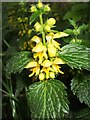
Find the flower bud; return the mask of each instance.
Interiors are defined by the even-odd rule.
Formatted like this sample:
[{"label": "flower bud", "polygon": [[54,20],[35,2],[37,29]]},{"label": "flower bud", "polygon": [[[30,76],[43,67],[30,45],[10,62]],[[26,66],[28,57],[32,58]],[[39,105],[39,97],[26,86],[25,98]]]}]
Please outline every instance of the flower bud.
[{"label": "flower bud", "polygon": [[49,5],[45,5],[44,10],[48,12],[50,11],[50,9]]},{"label": "flower bud", "polygon": [[46,23],[50,26],[53,26],[56,22],[57,21],[53,18],[49,18]]},{"label": "flower bud", "polygon": [[55,73],[54,72],[50,72],[50,78],[53,78],[51,79],[55,78]]},{"label": "flower bud", "polygon": [[33,12],[37,11],[37,8],[33,5],[31,8],[31,12]]},{"label": "flower bud", "polygon": [[42,27],[39,22],[36,22],[34,26],[37,32],[38,32],[42,30]]},{"label": "flower bud", "polygon": [[39,76],[39,80],[41,80],[41,81],[45,79],[45,74],[44,73],[40,73]]},{"label": "flower bud", "polygon": [[37,5],[38,8],[42,8],[43,7],[43,3],[39,2]]},{"label": "flower bud", "polygon": [[46,25],[44,28],[46,32],[50,32],[51,28],[49,25]]}]

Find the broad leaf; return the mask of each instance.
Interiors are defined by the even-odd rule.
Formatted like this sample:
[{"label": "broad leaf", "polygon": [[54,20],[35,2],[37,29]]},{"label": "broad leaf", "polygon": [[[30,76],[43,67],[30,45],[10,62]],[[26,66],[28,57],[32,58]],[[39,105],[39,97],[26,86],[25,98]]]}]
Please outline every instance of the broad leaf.
[{"label": "broad leaf", "polygon": [[67,96],[67,94],[65,90],[66,89],[65,85],[61,82],[57,80],[49,80],[47,81],[48,80],[41,82],[37,82],[31,85],[30,86],[28,90],[27,91],[27,98],[29,103],[32,116],[32,118],[36,118],[40,119],[41,118],[43,120],[46,118],[49,120],[51,119],[62,118],[66,112],[67,114],[69,110]]},{"label": "broad leaf", "polygon": [[76,77],[72,79],[71,84],[71,89],[73,93],[73,94],[77,96],[77,99],[78,97],[81,103],[83,102],[89,106],[90,108],[90,75],[86,75],[88,74],[84,75],[81,75]]},{"label": "broad leaf", "polygon": [[45,13],[44,9],[41,9],[37,11],[32,14],[30,18],[30,24],[29,22],[30,26],[36,19],[39,15]]},{"label": "broad leaf", "polygon": [[6,76],[9,77],[11,73],[21,72],[24,68],[27,63],[28,63],[30,59],[31,53],[26,51],[22,51],[24,52],[18,52],[12,57],[8,60],[5,68]]},{"label": "broad leaf", "polygon": [[90,61],[90,57],[89,59],[90,55],[90,53],[89,48],[84,47],[86,46],[75,44],[67,44],[69,45],[65,45],[65,46],[61,48],[61,53],[59,50],[58,55],[58,56],[63,59],[66,63],[67,64],[72,68],[76,68],[79,69],[84,68],[82,69],[90,70],[90,63],[89,65]]}]

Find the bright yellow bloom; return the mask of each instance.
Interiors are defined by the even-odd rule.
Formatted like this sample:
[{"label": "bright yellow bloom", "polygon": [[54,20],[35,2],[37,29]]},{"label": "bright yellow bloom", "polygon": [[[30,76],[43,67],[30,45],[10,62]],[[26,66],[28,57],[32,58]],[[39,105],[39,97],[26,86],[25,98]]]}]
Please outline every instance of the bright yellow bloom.
[{"label": "bright yellow bloom", "polygon": [[47,50],[46,46],[44,46],[41,42],[37,44],[32,50],[34,52],[39,52],[46,51]]},{"label": "bright yellow bloom", "polygon": [[61,45],[57,42],[58,41],[52,40],[52,44],[58,49],[60,50],[60,46],[58,45]]},{"label": "bright yellow bloom", "polygon": [[38,63],[37,66],[29,70],[33,72],[28,76],[30,77],[34,75],[35,73],[35,76],[39,75],[40,69],[40,65]]},{"label": "bright yellow bloom", "polygon": [[46,35],[46,39],[48,43],[49,42],[53,39],[54,33],[50,33]]},{"label": "bright yellow bloom", "polygon": [[42,8],[43,7],[43,3],[41,2],[40,1],[37,5],[38,8]]},{"label": "bright yellow bloom", "polygon": [[65,64],[65,62],[60,58],[54,58],[56,59],[52,62],[55,64]]},{"label": "bright yellow bloom", "polygon": [[40,52],[34,53],[33,57],[36,59],[37,58],[39,58],[39,64],[41,64],[45,57],[46,60],[48,57],[45,51]]},{"label": "bright yellow bloom", "polygon": [[45,4],[44,10],[48,12],[50,11],[50,8],[48,4],[46,6]]},{"label": "bright yellow bloom", "polygon": [[31,12],[33,12],[37,11],[36,5],[35,7],[34,4],[31,8]]},{"label": "bright yellow bloom", "polygon": [[42,29],[42,27],[40,23],[38,22],[36,22],[34,26],[37,32],[41,31]]},{"label": "bright yellow bloom", "polygon": [[48,60],[45,60],[41,65],[44,67],[48,67],[52,65],[52,62]]},{"label": "bright yellow bloom", "polygon": [[33,60],[34,61],[30,61],[25,67],[26,68],[30,68],[35,67],[39,64],[37,62]]},{"label": "bright yellow bloom", "polygon": [[53,44],[49,43],[48,46],[48,51],[49,57],[55,57],[56,55],[57,50],[54,46]]},{"label": "bright yellow bloom", "polygon": [[41,80],[41,81],[45,79],[45,74],[44,73],[40,73],[39,76],[39,80]]},{"label": "bright yellow bloom", "polygon": [[64,72],[63,72],[58,68],[62,68],[58,65],[57,64],[53,64],[52,67],[55,73],[56,71],[56,75],[58,73],[64,74]]},{"label": "bright yellow bloom", "polygon": [[51,28],[49,25],[45,25],[44,28],[46,32],[50,32]]},{"label": "bright yellow bloom", "polygon": [[50,78],[53,78],[51,79],[55,78],[55,73],[53,72],[48,73],[50,74]]},{"label": "bright yellow bloom", "polygon": [[53,26],[56,22],[57,21],[53,18],[49,18],[46,23],[50,26]]},{"label": "bright yellow bloom", "polygon": [[35,36],[30,40],[36,42],[37,43],[41,42],[41,38],[37,36]]},{"label": "bright yellow bloom", "polygon": [[67,37],[69,34],[63,32],[59,32],[55,34],[54,37],[55,38]]}]

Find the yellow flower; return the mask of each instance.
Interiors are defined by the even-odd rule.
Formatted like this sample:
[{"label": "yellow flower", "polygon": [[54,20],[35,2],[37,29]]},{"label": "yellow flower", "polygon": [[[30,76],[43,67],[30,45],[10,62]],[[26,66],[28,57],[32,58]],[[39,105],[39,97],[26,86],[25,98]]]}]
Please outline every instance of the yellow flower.
[{"label": "yellow flower", "polygon": [[39,52],[46,51],[47,50],[46,46],[44,46],[41,42],[37,44],[32,50],[34,52]]},{"label": "yellow flower", "polygon": [[48,73],[50,74],[50,78],[53,78],[51,79],[55,78],[55,73],[53,72]]},{"label": "yellow flower", "polygon": [[49,25],[45,25],[44,28],[46,32],[50,32],[51,28]]},{"label": "yellow flower", "polygon": [[57,50],[54,46],[53,44],[49,43],[48,46],[48,51],[49,57],[55,57],[56,55]]},{"label": "yellow flower", "polygon": [[53,26],[56,22],[57,21],[53,18],[49,18],[46,22],[49,26]]},{"label": "yellow flower", "polygon": [[53,44],[54,46],[55,47],[60,50],[59,44],[60,45],[57,41],[53,40],[54,38],[54,33],[50,33],[46,35],[46,38],[47,42]]},{"label": "yellow flower", "polygon": [[31,40],[32,41],[36,42],[37,43],[41,42],[41,38],[35,35]]},{"label": "yellow flower", "polygon": [[58,68],[62,68],[58,65],[57,64],[53,64],[52,67],[55,73],[56,71],[56,75],[58,73],[64,74],[64,72],[63,72]]},{"label": "yellow flower", "polygon": [[37,11],[36,5],[35,7],[34,4],[31,8],[31,12],[33,12]]},{"label": "yellow flower", "polygon": [[52,62],[55,64],[65,64],[65,62],[60,58],[54,58],[56,59]]},{"label": "yellow flower", "polygon": [[37,66],[29,70],[33,72],[28,76],[30,77],[34,75],[35,73],[35,76],[39,75],[40,69],[40,65],[38,63]]},{"label": "yellow flower", "polygon": [[67,37],[69,34],[63,32],[59,32],[55,34],[54,37],[55,38]]},{"label": "yellow flower", "polygon": [[48,12],[50,11],[50,8],[48,4],[46,6],[45,4],[44,10]]},{"label": "yellow flower", "polygon": [[43,7],[43,3],[39,2],[37,5],[38,8],[42,8]]},{"label": "yellow flower", "polygon": [[41,31],[42,29],[42,27],[40,23],[38,22],[36,22],[34,26],[37,32]]},{"label": "yellow flower", "polygon": [[39,80],[41,80],[41,81],[45,79],[45,74],[44,73],[40,73],[39,76]]},{"label": "yellow flower", "polygon": [[58,49],[60,50],[60,46],[58,45],[61,45],[57,42],[58,41],[52,40],[52,44]]},{"label": "yellow flower", "polygon": [[53,39],[54,33],[50,33],[46,35],[46,39],[48,43],[49,42]]},{"label": "yellow flower", "polygon": [[46,76],[45,76],[47,80],[49,77],[49,69],[50,71],[49,67],[43,67],[41,71],[41,72],[45,72]]},{"label": "yellow flower", "polygon": [[39,58],[39,64],[41,64],[44,58],[47,59],[48,57],[45,51],[42,52],[34,53],[33,57],[36,59],[37,58]]},{"label": "yellow flower", "polygon": [[45,60],[41,65],[44,67],[48,67],[52,65],[52,62],[48,60]]},{"label": "yellow flower", "polygon": [[35,67],[39,64],[35,61],[31,61],[24,67],[26,68],[30,68]]}]

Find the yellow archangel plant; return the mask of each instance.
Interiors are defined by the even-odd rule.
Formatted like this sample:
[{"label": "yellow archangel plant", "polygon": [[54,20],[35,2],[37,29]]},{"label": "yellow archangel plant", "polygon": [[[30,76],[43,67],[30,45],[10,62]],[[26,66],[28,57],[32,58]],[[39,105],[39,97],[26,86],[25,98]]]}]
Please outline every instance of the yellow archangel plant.
[{"label": "yellow archangel plant", "polygon": [[[54,40],[57,38],[64,37],[64,36],[68,36],[69,35],[63,32],[59,32],[55,33],[52,31],[52,27],[53,29],[55,22],[56,24],[56,20],[53,18],[51,18],[47,19],[45,23],[43,23],[42,14],[40,14],[39,17],[40,19],[40,23],[38,22],[35,23],[34,27],[36,32],[38,32],[42,34],[42,38],[37,35],[33,36],[31,40],[33,42],[35,42],[35,46],[32,49],[33,57],[31,61],[30,59],[30,62],[24,67],[30,70],[31,71],[31,75],[30,73],[29,77],[34,76],[38,77],[39,79],[39,80],[43,81],[41,80],[46,80],[55,78],[58,73],[64,74],[65,73],[60,70],[60,64],[65,64],[65,63],[62,59],[57,57],[57,53],[60,49],[60,43]],[[31,7],[31,12],[33,12],[37,11],[37,9],[45,8],[43,9],[46,11],[50,11],[50,9],[49,5],[43,5],[43,3],[39,2],[35,7],[35,5]]]}]

